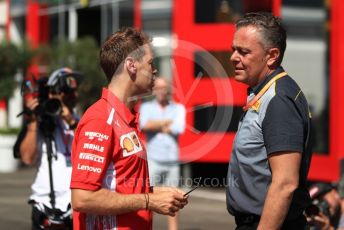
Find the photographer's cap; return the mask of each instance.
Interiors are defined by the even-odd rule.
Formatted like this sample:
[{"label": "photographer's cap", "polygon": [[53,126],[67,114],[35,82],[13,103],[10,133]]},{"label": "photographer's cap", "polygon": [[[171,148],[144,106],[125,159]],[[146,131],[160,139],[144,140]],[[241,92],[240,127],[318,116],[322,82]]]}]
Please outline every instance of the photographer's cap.
[{"label": "photographer's cap", "polygon": [[66,67],[55,70],[51,75],[50,74],[47,84],[47,86],[51,87],[52,89],[55,93],[66,92],[70,92],[77,89],[80,84],[82,81],[83,75],[77,72],[75,72],[71,69]]}]

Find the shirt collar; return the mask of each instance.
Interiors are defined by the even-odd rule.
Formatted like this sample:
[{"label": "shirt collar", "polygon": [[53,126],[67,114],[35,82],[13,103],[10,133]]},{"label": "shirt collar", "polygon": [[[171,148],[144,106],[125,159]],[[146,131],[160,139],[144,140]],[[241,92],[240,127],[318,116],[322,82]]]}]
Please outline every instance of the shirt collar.
[{"label": "shirt collar", "polygon": [[[167,106],[168,106],[174,103],[173,102],[172,100],[168,100]],[[154,99],[154,103],[159,106],[160,106],[160,103],[156,100],[158,99]]]},{"label": "shirt collar", "polygon": [[280,73],[284,71],[285,70],[281,67],[278,67],[277,69],[273,71],[270,75],[266,76],[265,79],[256,85],[252,87],[249,87],[247,91],[248,95],[251,95],[249,94],[254,93],[256,96],[262,88],[275,76]]},{"label": "shirt collar", "polygon": [[116,112],[124,119],[127,124],[129,124],[133,122],[137,123],[138,114],[134,109],[130,110],[124,103],[120,101],[118,97],[115,95],[109,90],[105,88],[103,88],[102,93],[102,98],[108,102],[112,107],[114,107]]}]

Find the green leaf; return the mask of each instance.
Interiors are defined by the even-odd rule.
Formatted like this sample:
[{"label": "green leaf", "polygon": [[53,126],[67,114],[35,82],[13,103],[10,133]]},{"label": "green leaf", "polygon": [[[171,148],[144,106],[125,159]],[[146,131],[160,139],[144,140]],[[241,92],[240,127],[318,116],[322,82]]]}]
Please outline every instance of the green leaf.
[{"label": "green leaf", "polygon": [[61,40],[49,47],[44,47],[44,51],[46,55],[45,60],[50,60],[49,67],[49,73],[53,72],[56,69],[63,67],[69,67],[76,71],[81,72],[84,76],[83,81],[79,88],[79,105],[81,112],[83,112],[100,97],[102,87],[106,86],[106,79],[101,70],[99,63],[99,48],[93,37],[84,37],[72,42]]},{"label": "green leaf", "polygon": [[11,97],[16,83],[14,76],[20,70],[25,72],[31,60],[35,53],[29,46],[26,42],[19,46],[9,42],[0,42],[0,67],[1,65],[0,72],[0,98],[7,98]]}]

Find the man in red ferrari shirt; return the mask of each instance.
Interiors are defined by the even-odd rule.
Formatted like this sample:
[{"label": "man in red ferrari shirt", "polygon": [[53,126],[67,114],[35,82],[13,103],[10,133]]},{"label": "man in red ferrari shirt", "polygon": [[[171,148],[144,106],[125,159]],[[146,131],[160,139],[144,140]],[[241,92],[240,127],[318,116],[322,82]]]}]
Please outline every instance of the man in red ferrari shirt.
[{"label": "man in red ferrari shirt", "polygon": [[75,135],[72,152],[72,177],[71,182],[74,229],[117,229],[122,230],[137,229],[144,230],[152,228],[152,211],[162,214],[172,216],[187,204],[187,198],[180,189],[168,187],[150,187],[145,148],[141,139],[141,135],[138,129],[138,116],[134,109],[136,98],[151,91],[153,86],[157,71],[153,65],[153,55],[150,45],[150,39],[143,33],[131,28],[124,28],[109,37],[102,46],[100,53],[100,63],[108,81],[108,87],[103,89],[101,98],[88,109],[80,121]]}]

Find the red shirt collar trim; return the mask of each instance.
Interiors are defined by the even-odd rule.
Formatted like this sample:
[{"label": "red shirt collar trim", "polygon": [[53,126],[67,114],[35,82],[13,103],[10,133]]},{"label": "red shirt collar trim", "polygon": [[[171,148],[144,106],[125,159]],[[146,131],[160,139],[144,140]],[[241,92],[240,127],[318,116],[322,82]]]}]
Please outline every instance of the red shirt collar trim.
[{"label": "red shirt collar trim", "polygon": [[111,92],[111,91],[106,88],[103,88],[102,91],[102,98],[106,100],[112,107],[114,107],[116,112],[124,119],[127,124],[129,124],[134,121],[136,122],[137,120],[138,114],[134,109],[130,110],[124,103],[120,101],[118,97]]}]

